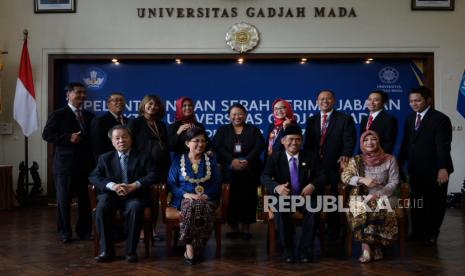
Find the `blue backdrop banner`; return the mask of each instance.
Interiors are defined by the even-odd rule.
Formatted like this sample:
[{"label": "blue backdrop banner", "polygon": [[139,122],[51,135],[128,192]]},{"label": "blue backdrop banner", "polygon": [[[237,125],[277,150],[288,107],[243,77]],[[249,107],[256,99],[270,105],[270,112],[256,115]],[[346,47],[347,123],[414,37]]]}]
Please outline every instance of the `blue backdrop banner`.
[{"label": "blue backdrop banner", "polygon": [[[130,117],[137,116],[138,105],[145,94],[158,94],[165,103],[167,114],[164,120],[169,124],[174,121],[175,101],[179,96],[188,96],[195,100],[195,109],[197,120],[205,125],[209,135],[213,135],[218,126],[229,123],[227,111],[232,103],[239,102],[245,106],[248,111],[247,122],[255,124],[264,131],[272,121],[271,103],[277,98],[284,98],[290,102],[299,123],[304,127],[308,117],[319,111],[315,99],[318,90],[329,89],[335,92],[337,100],[336,108],[353,116],[358,129],[362,116],[369,114],[364,102],[369,92],[375,89],[383,90],[388,93],[390,100],[386,107],[389,112],[397,117],[399,121],[398,145],[401,138],[405,116],[411,111],[408,104],[408,90],[419,85],[420,74],[414,63],[408,60],[383,60],[366,63],[362,60],[314,61],[303,64],[294,60],[252,60],[239,64],[229,60],[205,60],[201,61],[187,60],[180,64],[170,61],[136,61],[122,62],[118,65],[108,62],[65,62],[59,66],[59,87],[64,87],[67,82],[80,82],[86,84],[88,97],[85,108],[99,115],[107,110],[105,100],[111,92],[122,92],[127,100],[126,115]],[[64,94],[59,94],[55,100],[59,107],[65,104]]]}]

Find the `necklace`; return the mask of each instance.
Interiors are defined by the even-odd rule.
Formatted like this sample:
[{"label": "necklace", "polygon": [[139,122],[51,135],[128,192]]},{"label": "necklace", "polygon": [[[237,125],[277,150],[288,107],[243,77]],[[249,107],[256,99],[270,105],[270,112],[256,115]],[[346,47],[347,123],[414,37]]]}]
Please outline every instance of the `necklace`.
[{"label": "necklace", "polygon": [[204,186],[203,188],[200,184],[210,179],[211,177],[211,164],[209,160],[208,154],[204,154],[204,156],[206,164],[206,173],[204,177],[200,178],[192,178],[187,175],[186,168],[185,154],[182,154],[180,162],[181,174],[185,179],[187,181],[191,183],[196,184],[195,190],[197,194],[203,194],[204,190]]}]

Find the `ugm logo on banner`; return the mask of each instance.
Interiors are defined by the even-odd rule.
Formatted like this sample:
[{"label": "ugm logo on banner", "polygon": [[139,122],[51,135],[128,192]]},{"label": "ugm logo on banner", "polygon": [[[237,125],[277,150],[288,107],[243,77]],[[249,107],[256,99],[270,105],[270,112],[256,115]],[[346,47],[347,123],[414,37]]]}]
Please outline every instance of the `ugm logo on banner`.
[{"label": "ugm logo on banner", "polygon": [[[308,117],[319,112],[316,100],[316,93],[322,89],[330,89],[335,92],[337,101],[335,108],[352,115],[358,127],[362,117],[368,115],[365,101],[370,91],[377,89],[387,92],[391,98],[385,108],[399,119],[399,131],[398,142],[400,140],[404,119],[411,110],[408,104],[408,90],[418,86],[418,73],[414,73],[412,61],[405,60],[380,60],[367,64],[362,60],[317,60],[303,64],[295,60],[249,60],[242,64],[238,64],[232,60],[184,60],[181,65],[171,61],[128,61],[115,65],[110,62],[72,62],[60,64],[61,76],[59,86],[63,87],[67,82],[76,81],[84,82],[88,89],[88,97],[84,107],[99,115],[107,110],[105,99],[112,92],[122,92],[127,100],[125,116],[136,117],[139,103],[145,94],[158,94],[164,102],[167,112],[165,120],[168,124],[174,123],[175,101],[180,96],[190,96],[195,102],[195,113],[198,121],[204,124],[209,135],[213,135],[218,127],[229,122],[227,111],[230,105],[236,102],[243,104],[248,111],[247,122],[256,125],[264,131],[273,120],[271,103],[277,98],[283,98],[289,101],[294,111],[298,123],[304,127]],[[59,101],[63,99],[62,95],[57,95]]]}]

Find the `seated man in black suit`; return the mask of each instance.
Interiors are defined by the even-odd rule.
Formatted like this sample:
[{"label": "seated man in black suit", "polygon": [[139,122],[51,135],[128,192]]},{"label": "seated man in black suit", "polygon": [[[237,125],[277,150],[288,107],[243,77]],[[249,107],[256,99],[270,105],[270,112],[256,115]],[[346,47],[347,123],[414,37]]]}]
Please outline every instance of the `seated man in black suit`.
[{"label": "seated man in black suit", "polygon": [[146,153],[138,152],[134,149],[131,149],[132,141],[131,131],[125,126],[117,125],[109,130],[108,135],[111,140],[115,150],[101,155],[98,160],[97,166],[91,174],[88,180],[95,186],[98,193],[95,219],[97,231],[100,238],[100,253],[95,259],[99,262],[106,262],[111,260],[115,257],[113,235],[112,230],[114,229],[113,220],[116,211],[119,207],[125,222],[127,246],[127,254],[126,258],[128,262],[137,262],[137,257],[136,250],[143,222],[143,209],[150,203],[149,190],[149,186],[160,180],[160,176],[155,171],[151,157]]},{"label": "seated man in black suit", "polygon": [[108,112],[100,116],[93,119],[90,127],[91,135],[92,148],[95,159],[97,160],[100,155],[114,149],[111,142],[107,136],[108,131],[114,126],[119,124],[121,125],[125,125],[128,123],[128,119],[123,114],[125,107],[125,100],[123,95],[119,92],[115,92],[108,95],[107,102]]},{"label": "seated man in black suit", "polygon": [[[266,187],[268,194],[272,194],[278,197],[283,196],[301,196],[306,197],[305,200],[309,200],[313,209],[316,205],[316,194],[322,194],[323,187],[326,180],[323,174],[314,169],[311,159],[307,153],[300,150],[302,142],[302,131],[299,125],[291,125],[284,130],[281,142],[286,150],[273,153],[268,159],[261,177],[261,182]],[[297,248],[293,244],[295,231],[292,218],[293,213],[285,210],[279,210],[279,206],[274,206],[278,209],[275,213],[275,219],[278,235],[279,242],[284,250],[284,257],[286,262],[293,263],[297,254],[302,262],[307,263],[312,261],[313,255],[313,247],[314,233],[317,213],[308,211],[305,205],[296,209],[303,214],[304,218],[302,224],[302,234]]]}]

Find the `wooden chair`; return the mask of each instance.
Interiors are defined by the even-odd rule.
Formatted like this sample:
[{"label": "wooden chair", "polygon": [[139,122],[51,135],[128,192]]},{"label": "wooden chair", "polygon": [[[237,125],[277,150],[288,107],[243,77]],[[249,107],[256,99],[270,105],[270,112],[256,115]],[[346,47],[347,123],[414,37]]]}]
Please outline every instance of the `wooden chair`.
[{"label": "wooden chair", "polygon": [[[162,215],[163,220],[166,226],[166,254],[169,255],[171,254],[172,244],[174,236],[173,235],[173,231],[178,230],[180,223],[180,211],[175,208],[168,206],[168,190],[166,184],[162,184],[160,187],[160,199]],[[227,210],[229,202],[229,191],[230,187],[228,183],[223,183],[221,191],[220,203],[216,211],[216,216],[214,224],[214,228],[216,240],[216,256],[218,259],[221,255],[221,228],[222,224],[226,222],[226,218]],[[173,242],[176,244],[176,241]]]},{"label": "wooden chair", "polygon": [[[153,225],[152,226],[154,215],[153,206],[144,208],[143,229],[144,236],[145,254],[146,257],[149,257],[151,252],[152,233]],[[99,236],[96,228],[95,221],[95,215],[97,202],[96,201],[97,197],[95,187],[93,184],[88,185],[88,190],[91,206],[93,217],[94,243],[94,256],[97,256],[99,253]],[[153,184],[150,188],[150,194],[153,202],[158,201],[158,186]],[[115,218],[115,223],[121,223],[122,219],[117,211]]]},{"label": "wooden chair", "polygon": [[[396,214],[398,227],[398,231],[399,235],[398,239],[400,255],[401,257],[405,256],[405,244],[407,217],[407,208],[395,208],[394,210]],[[352,254],[352,248],[353,234],[350,226],[347,222],[346,233],[346,253],[349,258]],[[409,200],[409,187],[408,183],[402,183],[400,187],[400,194],[399,198],[403,205]],[[350,186],[341,183],[339,186],[339,193],[343,198],[344,203],[347,208],[347,194],[348,196]]]},{"label": "wooden chair", "polygon": [[[274,256],[276,248],[276,227],[274,221],[274,213],[270,210],[263,210],[263,215],[264,221],[267,225],[267,248],[268,256]],[[319,231],[320,247],[320,251],[324,253],[325,245],[325,233],[324,228],[326,221],[326,215],[324,212],[320,212]],[[302,213],[298,212],[294,212],[292,216],[293,220],[293,224],[296,226],[300,225],[304,217]],[[263,198],[267,193],[266,189],[261,185],[260,200],[263,202]],[[330,194],[330,187],[325,187],[325,194]],[[261,206],[265,206],[263,204]]]}]

